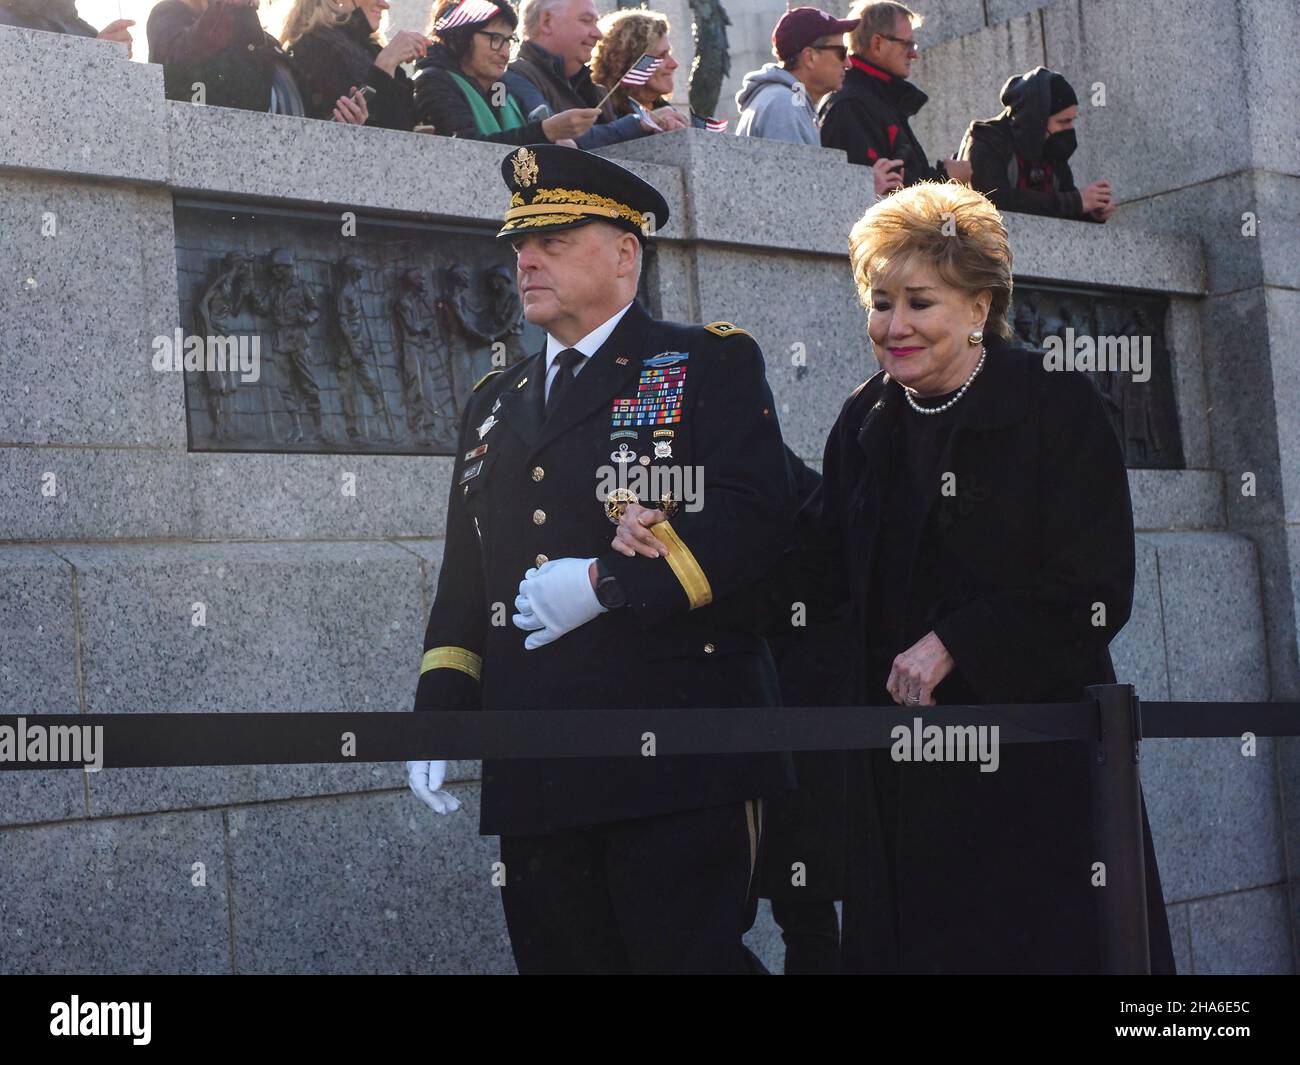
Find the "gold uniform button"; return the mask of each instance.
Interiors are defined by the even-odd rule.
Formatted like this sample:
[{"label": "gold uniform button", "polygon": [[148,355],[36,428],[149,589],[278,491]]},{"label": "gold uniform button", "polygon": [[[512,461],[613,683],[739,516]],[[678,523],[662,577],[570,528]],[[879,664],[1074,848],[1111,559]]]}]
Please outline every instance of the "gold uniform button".
[{"label": "gold uniform button", "polygon": [[713,654],[715,650],[715,645],[712,643],[706,643],[704,646],[704,652],[707,654]]},{"label": "gold uniform button", "polygon": [[539,466],[532,468],[531,475],[533,482],[539,482],[545,477],[545,472],[543,468]]},{"label": "gold uniform button", "polygon": [[546,515],[544,511],[540,509],[538,509],[533,512],[532,519],[535,524],[540,526],[544,524],[546,520]]},{"label": "gold uniform button", "polygon": [[542,553],[538,553],[535,558],[535,565],[539,568],[549,561],[548,556]]}]

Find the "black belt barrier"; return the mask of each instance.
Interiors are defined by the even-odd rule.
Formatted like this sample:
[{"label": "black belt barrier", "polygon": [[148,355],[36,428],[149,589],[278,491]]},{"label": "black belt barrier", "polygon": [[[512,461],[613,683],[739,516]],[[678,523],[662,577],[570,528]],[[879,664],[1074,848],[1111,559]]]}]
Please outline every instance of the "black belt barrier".
[{"label": "black belt barrier", "polygon": [[895,746],[897,727],[998,727],[998,744],[1073,741],[1093,744],[1091,800],[1095,855],[1105,864],[1107,884],[1100,906],[1104,972],[1149,973],[1139,759],[1142,738],[1300,736],[1300,703],[1140,702],[1129,684],[1089,687],[1087,701],[1071,703],[925,707],[734,708],[406,712],[32,714],[0,716],[0,769],[85,768],[84,730],[102,728],[93,741],[98,768],[347,763],[421,759],[530,758],[686,755],[816,750],[862,750]]}]

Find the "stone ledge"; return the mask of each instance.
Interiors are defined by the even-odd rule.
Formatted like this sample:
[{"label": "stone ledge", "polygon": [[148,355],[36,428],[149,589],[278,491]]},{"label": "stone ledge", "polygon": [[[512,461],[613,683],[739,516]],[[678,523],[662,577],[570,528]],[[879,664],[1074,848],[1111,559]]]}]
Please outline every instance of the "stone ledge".
[{"label": "stone ledge", "polygon": [[1140,531],[1221,530],[1227,527],[1223,496],[1223,474],[1216,470],[1138,470],[1128,470],[1135,528]]},{"label": "stone ledge", "polygon": [[0,112],[0,168],[23,168],[158,183],[166,182],[169,155],[164,110],[163,74],[161,66],[129,62],[124,44],[10,27],[0,27],[0,52],[6,59],[0,70],[0,90],[7,104]]},{"label": "stone ledge", "polygon": [[[361,210],[379,210],[484,222],[487,227],[498,227],[508,199],[499,168],[513,148],[492,143],[378,129],[348,127],[320,120],[271,116],[217,107],[199,107],[181,102],[167,103],[172,156],[169,184],[179,192],[291,201]],[[674,169],[651,158],[628,167],[663,191],[671,212],[665,238],[681,236],[677,223],[684,215],[680,178]]]}]

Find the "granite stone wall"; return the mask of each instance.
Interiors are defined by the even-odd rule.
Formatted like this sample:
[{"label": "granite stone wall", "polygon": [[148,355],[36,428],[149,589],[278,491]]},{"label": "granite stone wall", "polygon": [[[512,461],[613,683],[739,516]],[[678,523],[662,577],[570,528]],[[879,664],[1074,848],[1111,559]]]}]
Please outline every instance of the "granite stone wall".
[{"label": "granite stone wall", "polygon": [[[14,105],[0,112],[0,705],[9,713],[408,710],[441,554],[449,458],[188,452],[181,377],[151,370],[149,341],[180,326],[172,201],[178,195],[239,204],[364,211],[490,227],[503,208],[499,147],[164,102],[159,68],[129,63],[118,46],[0,28],[0,93]],[[0,773],[0,972],[499,972],[513,968],[496,890],[489,881],[496,841],[476,836],[478,764],[462,762],[449,774],[466,810],[439,820],[406,793],[400,764]],[[1275,502],[1264,537],[1242,522],[1235,440],[1286,442],[1283,409],[1265,391],[1218,403],[1225,316],[1245,317],[1255,341],[1250,380],[1281,386],[1286,305],[1284,248],[1232,268],[1257,280],[1227,288],[1209,235],[1127,210],[1108,228],[1010,217],[1018,278],[1163,293],[1187,470],[1133,470],[1130,479],[1139,531],[1139,607],[1114,646],[1118,671],[1148,699],[1262,699],[1281,696],[1269,611],[1294,580],[1295,508]],[[876,368],[846,264],[846,231],[869,202],[864,174],[836,153],[685,131],[607,150],[665,191],[672,212],[650,279],[651,297],[666,318],[737,321],[760,338],[788,440],[812,463],[846,393]],[[1285,784],[1300,774],[1282,744],[1263,743],[1251,759],[1231,741],[1165,740],[1145,744],[1146,795],[1183,971],[1292,971],[1285,839],[1296,823]],[[780,939],[766,914],[750,937],[756,950],[779,971]],[[1273,454],[1272,480],[1260,484],[1290,486],[1284,454]],[[1197,201],[1170,191],[1164,212],[1195,212]],[[339,491],[342,473],[357,474],[355,498]],[[206,604],[206,625],[192,625],[193,603]]]}]

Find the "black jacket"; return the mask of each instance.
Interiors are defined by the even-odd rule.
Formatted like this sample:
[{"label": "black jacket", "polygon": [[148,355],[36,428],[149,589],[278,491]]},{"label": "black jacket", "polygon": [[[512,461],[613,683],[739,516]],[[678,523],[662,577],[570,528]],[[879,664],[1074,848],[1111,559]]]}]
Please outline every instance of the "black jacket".
[{"label": "black jacket", "polygon": [[411,131],[415,125],[412,82],[401,66],[392,77],[373,64],[382,49],[370,39],[372,31],[363,13],[358,10],[340,27],[316,27],[293,43],[290,49],[294,74],[303,96],[308,117],[331,119],[337,99],[348,94],[350,87],[372,86],[377,92],[368,99],[368,126]]},{"label": "black jacket", "polygon": [[[549,417],[543,416],[544,351],[491,378],[473,393],[465,416],[449,502],[444,557],[428,627],[415,710],[601,709],[631,714],[637,708],[778,705],[779,695],[772,659],[762,638],[722,626],[701,590],[720,600],[758,578],[790,542],[793,501],[780,431],[760,352],[748,334],[716,335],[704,328],[656,321],[634,303]],[[791,784],[789,757],[775,754],[643,758],[636,749],[627,758],[484,761],[481,833],[524,835],[670,812],[698,809],[770,795]],[[596,490],[622,444],[660,467],[699,467],[703,473],[701,508],[679,510],[668,522],[682,542],[676,571],[666,559],[628,558],[609,548],[614,530]],[[493,624],[493,604],[504,604],[509,619],[520,581],[538,557],[602,557],[627,595],[629,606],[605,613],[542,649],[524,650],[524,633],[510,623]],[[673,365],[686,370],[679,419],[660,425],[623,425],[613,409],[656,375],[643,361],[668,352],[684,354]],[[632,472],[650,469],[634,460],[619,465]],[[669,431],[669,457],[655,454]]]},{"label": "black jacket", "polygon": [[1000,93],[1004,111],[993,119],[972,122],[965,134],[957,156],[972,163],[972,187],[986,195],[1000,210],[1096,222],[1095,217],[1083,211],[1081,196],[1067,161],[1045,161],[1042,156],[1050,110],[1050,82],[1053,72],[1041,67],[1027,75],[1010,78]]},{"label": "black jacket", "polygon": [[192,101],[196,82],[206,86],[206,104],[266,112],[271,106],[271,88],[276,61],[280,53],[277,41],[263,30],[256,10],[224,0],[214,0],[201,16],[183,0],[162,0],[149,14],[147,29],[150,62],[163,65],[166,97],[173,100]]},{"label": "black jacket", "polygon": [[[1130,617],[1135,572],[1134,533],[1123,455],[1096,388],[1085,375],[1044,370],[1041,353],[989,337],[987,366],[947,417],[953,427],[938,468],[955,475],[955,496],[934,495],[912,551],[887,563],[911,574],[907,631],[935,631],[957,666],[934,692],[938,704],[1064,702],[1081,700],[1085,686],[1115,680],[1107,645]],[[1091,886],[1089,753],[1074,742],[1001,746],[999,770],[982,774],[971,763],[893,763],[887,750],[854,756],[849,778],[850,854],[844,909],[844,958],[850,971],[963,972],[1090,972],[1100,967],[1095,888]],[[899,384],[882,371],[850,395],[830,435],[824,456],[823,485],[800,517],[802,548],[787,571],[783,601],[806,596],[834,602],[848,595],[855,621],[866,626],[877,542],[891,514],[881,507],[882,486],[895,475],[900,419],[911,417]],[[1153,971],[1173,971],[1172,952],[1150,832],[1146,836],[1149,923]],[[894,705],[877,681],[857,694],[868,705]],[[865,657],[877,658],[863,627],[860,638]],[[1105,604],[1104,625],[1093,625],[1097,603]]]},{"label": "black jacket", "polygon": [[0,25],[39,30],[88,37],[97,37],[99,31],[78,16],[76,8],[76,0],[0,0]]},{"label": "black jacket", "polygon": [[921,145],[910,128],[909,121],[928,100],[928,96],[911,83],[853,57],[853,66],[846,73],[842,88],[826,97],[819,109],[822,146],[846,151],[850,163],[872,166],[879,158],[903,159],[904,163],[904,181],[907,186],[923,180],[946,180],[947,176],[941,166],[929,162]]},{"label": "black jacket", "polygon": [[[493,134],[483,134],[479,132],[470,106],[459,86],[451,76],[453,71],[465,78],[482,96],[485,102],[491,107],[491,93],[481,89],[474,80],[460,71],[458,64],[445,45],[435,44],[416,65],[415,88],[415,115],[418,123],[432,125],[439,135],[517,145],[547,143],[548,139],[542,129],[541,121],[525,122],[523,126]],[[500,108],[493,108],[494,115],[500,119]]]}]

